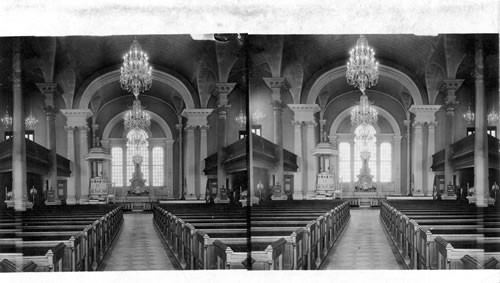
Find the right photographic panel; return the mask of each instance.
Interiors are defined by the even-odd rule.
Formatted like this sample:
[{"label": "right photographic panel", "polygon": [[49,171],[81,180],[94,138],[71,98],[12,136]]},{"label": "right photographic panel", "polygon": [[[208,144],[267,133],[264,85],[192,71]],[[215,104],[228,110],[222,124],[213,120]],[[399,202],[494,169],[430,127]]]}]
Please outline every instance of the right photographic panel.
[{"label": "right photographic panel", "polygon": [[248,104],[249,158],[249,223],[251,270],[339,270],[471,269],[500,269],[500,238],[499,105],[499,34],[441,34],[420,36],[411,34],[339,34],[334,35],[248,35],[246,45],[249,92]]}]

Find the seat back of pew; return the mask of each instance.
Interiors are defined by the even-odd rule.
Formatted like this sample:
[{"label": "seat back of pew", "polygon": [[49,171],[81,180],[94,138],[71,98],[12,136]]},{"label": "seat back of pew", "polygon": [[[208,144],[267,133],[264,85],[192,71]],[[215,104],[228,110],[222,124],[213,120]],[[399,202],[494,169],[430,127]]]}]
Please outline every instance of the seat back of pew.
[{"label": "seat back of pew", "polygon": [[65,243],[59,243],[50,249],[49,249],[45,255],[41,256],[25,256],[21,253],[13,254],[0,254],[0,258],[10,260],[8,261],[14,262],[18,265],[25,265],[31,261],[36,265],[36,269],[33,271],[58,272],[63,271],[64,257]]}]

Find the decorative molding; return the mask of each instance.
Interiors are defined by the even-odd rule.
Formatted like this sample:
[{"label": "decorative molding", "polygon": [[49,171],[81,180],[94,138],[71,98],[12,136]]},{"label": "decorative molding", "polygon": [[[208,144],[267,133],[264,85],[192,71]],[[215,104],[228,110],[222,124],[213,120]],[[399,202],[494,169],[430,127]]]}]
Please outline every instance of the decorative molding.
[{"label": "decorative molding", "polygon": [[231,105],[227,105],[221,104],[217,106],[217,111],[219,120],[220,119],[226,119],[227,113],[231,109]]},{"label": "decorative molding", "polygon": [[[125,114],[128,110],[126,110],[119,113],[112,118],[107,122],[105,127],[102,131],[102,133],[101,137],[104,139],[109,138],[110,135],[112,130],[115,126],[115,125],[119,123],[123,123],[123,118]],[[150,115],[152,120],[156,122],[161,128],[164,132],[167,139],[173,139],[172,131],[170,127],[166,121],[160,116],[154,112],[153,112],[146,110],[144,111]]]},{"label": "decorative molding", "polygon": [[[92,98],[97,92],[100,89],[104,86],[119,81],[120,75],[120,69],[118,69],[111,71],[100,76],[94,79],[85,89],[82,94],[78,107],[81,109],[87,108]],[[172,75],[168,73],[154,69],[153,68],[152,76],[153,80],[166,84],[175,89],[181,96],[186,105],[187,108],[194,108],[195,106],[191,93],[184,83],[179,79]]]},{"label": "decorative molding", "polygon": [[214,109],[184,109],[181,114],[182,116],[187,118],[187,125],[192,126],[203,126],[207,125],[207,117],[212,113]]},{"label": "decorative molding", "polygon": [[412,105],[409,110],[411,112],[415,114],[416,115],[415,120],[415,122],[422,122],[424,123],[435,122],[435,113],[441,109],[442,105]]},{"label": "decorative molding", "polygon": [[66,124],[68,126],[78,127],[87,126],[87,119],[91,117],[93,114],[91,110],[89,109],[61,109],[60,112],[64,115],[65,115],[67,119]]},{"label": "decorative molding", "polygon": [[[307,97],[306,98],[306,102],[310,104],[315,103],[323,88],[329,83],[334,80],[341,79],[345,80],[346,69],[346,65],[343,65],[332,69],[324,73],[315,80],[309,91],[306,90]],[[379,64],[379,77],[387,77],[395,80],[407,88],[415,103],[418,104],[423,104],[422,97],[421,93],[416,84],[409,76],[402,72],[394,68],[385,65]]]},{"label": "decorative molding", "polygon": [[315,113],[320,111],[320,107],[316,104],[288,104],[288,108],[292,110],[294,113],[294,120],[297,121],[304,122],[311,121],[315,121],[314,113],[315,115]]},{"label": "decorative molding", "polygon": [[233,90],[236,85],[236,83],[230,83],[218,82],[217,81],[216,86],[217,95],[224,94],[229,94]]},{"label": "decorative molding", "polygon": [[461,86],[464,80],[462,79],[445,79],[442,84],[441,86],[441,90],[446,91],[454,91],[458,90]]},{"label": "decorative molding", "polygon": [[281,89],[282,85],[283,87],[285,83],[285,78],[263,78],[264,81],[269,88],[273,89],[277,89],[277,88]]}]

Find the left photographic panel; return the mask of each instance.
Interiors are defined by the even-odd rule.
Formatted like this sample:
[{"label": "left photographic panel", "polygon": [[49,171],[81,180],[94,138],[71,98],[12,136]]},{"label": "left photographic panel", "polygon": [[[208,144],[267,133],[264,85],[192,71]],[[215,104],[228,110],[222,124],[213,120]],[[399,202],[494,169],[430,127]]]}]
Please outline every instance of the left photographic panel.
[{"label": "left photographic panel", "polygon": [[210,34],[200,35],[180,34],[171,35],[70,36],[56,37],[0,37],[0,247],[0,272],[105,271],[164,270],[246,269],[249,249],[247,191],[248,186],[247,131],[248,79],[245,34]]}]

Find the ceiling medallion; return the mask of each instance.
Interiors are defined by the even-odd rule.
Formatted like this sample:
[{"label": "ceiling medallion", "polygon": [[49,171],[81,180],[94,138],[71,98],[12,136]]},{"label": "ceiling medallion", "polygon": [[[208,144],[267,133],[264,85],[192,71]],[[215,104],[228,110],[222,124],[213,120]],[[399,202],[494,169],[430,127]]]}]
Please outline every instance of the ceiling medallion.
[{"label": "ceiling medallion", "polygon": [[123,56],[123,66],[121,67],[120,84],[122,89],[133,94],[137,98],[139,94],[150,89],[152,84],[152,68],[149,64],[148,59],[149,61],[148,55],[142,50],[141,46],[135,38],[132,44],[131,44],[129,52]]}]

